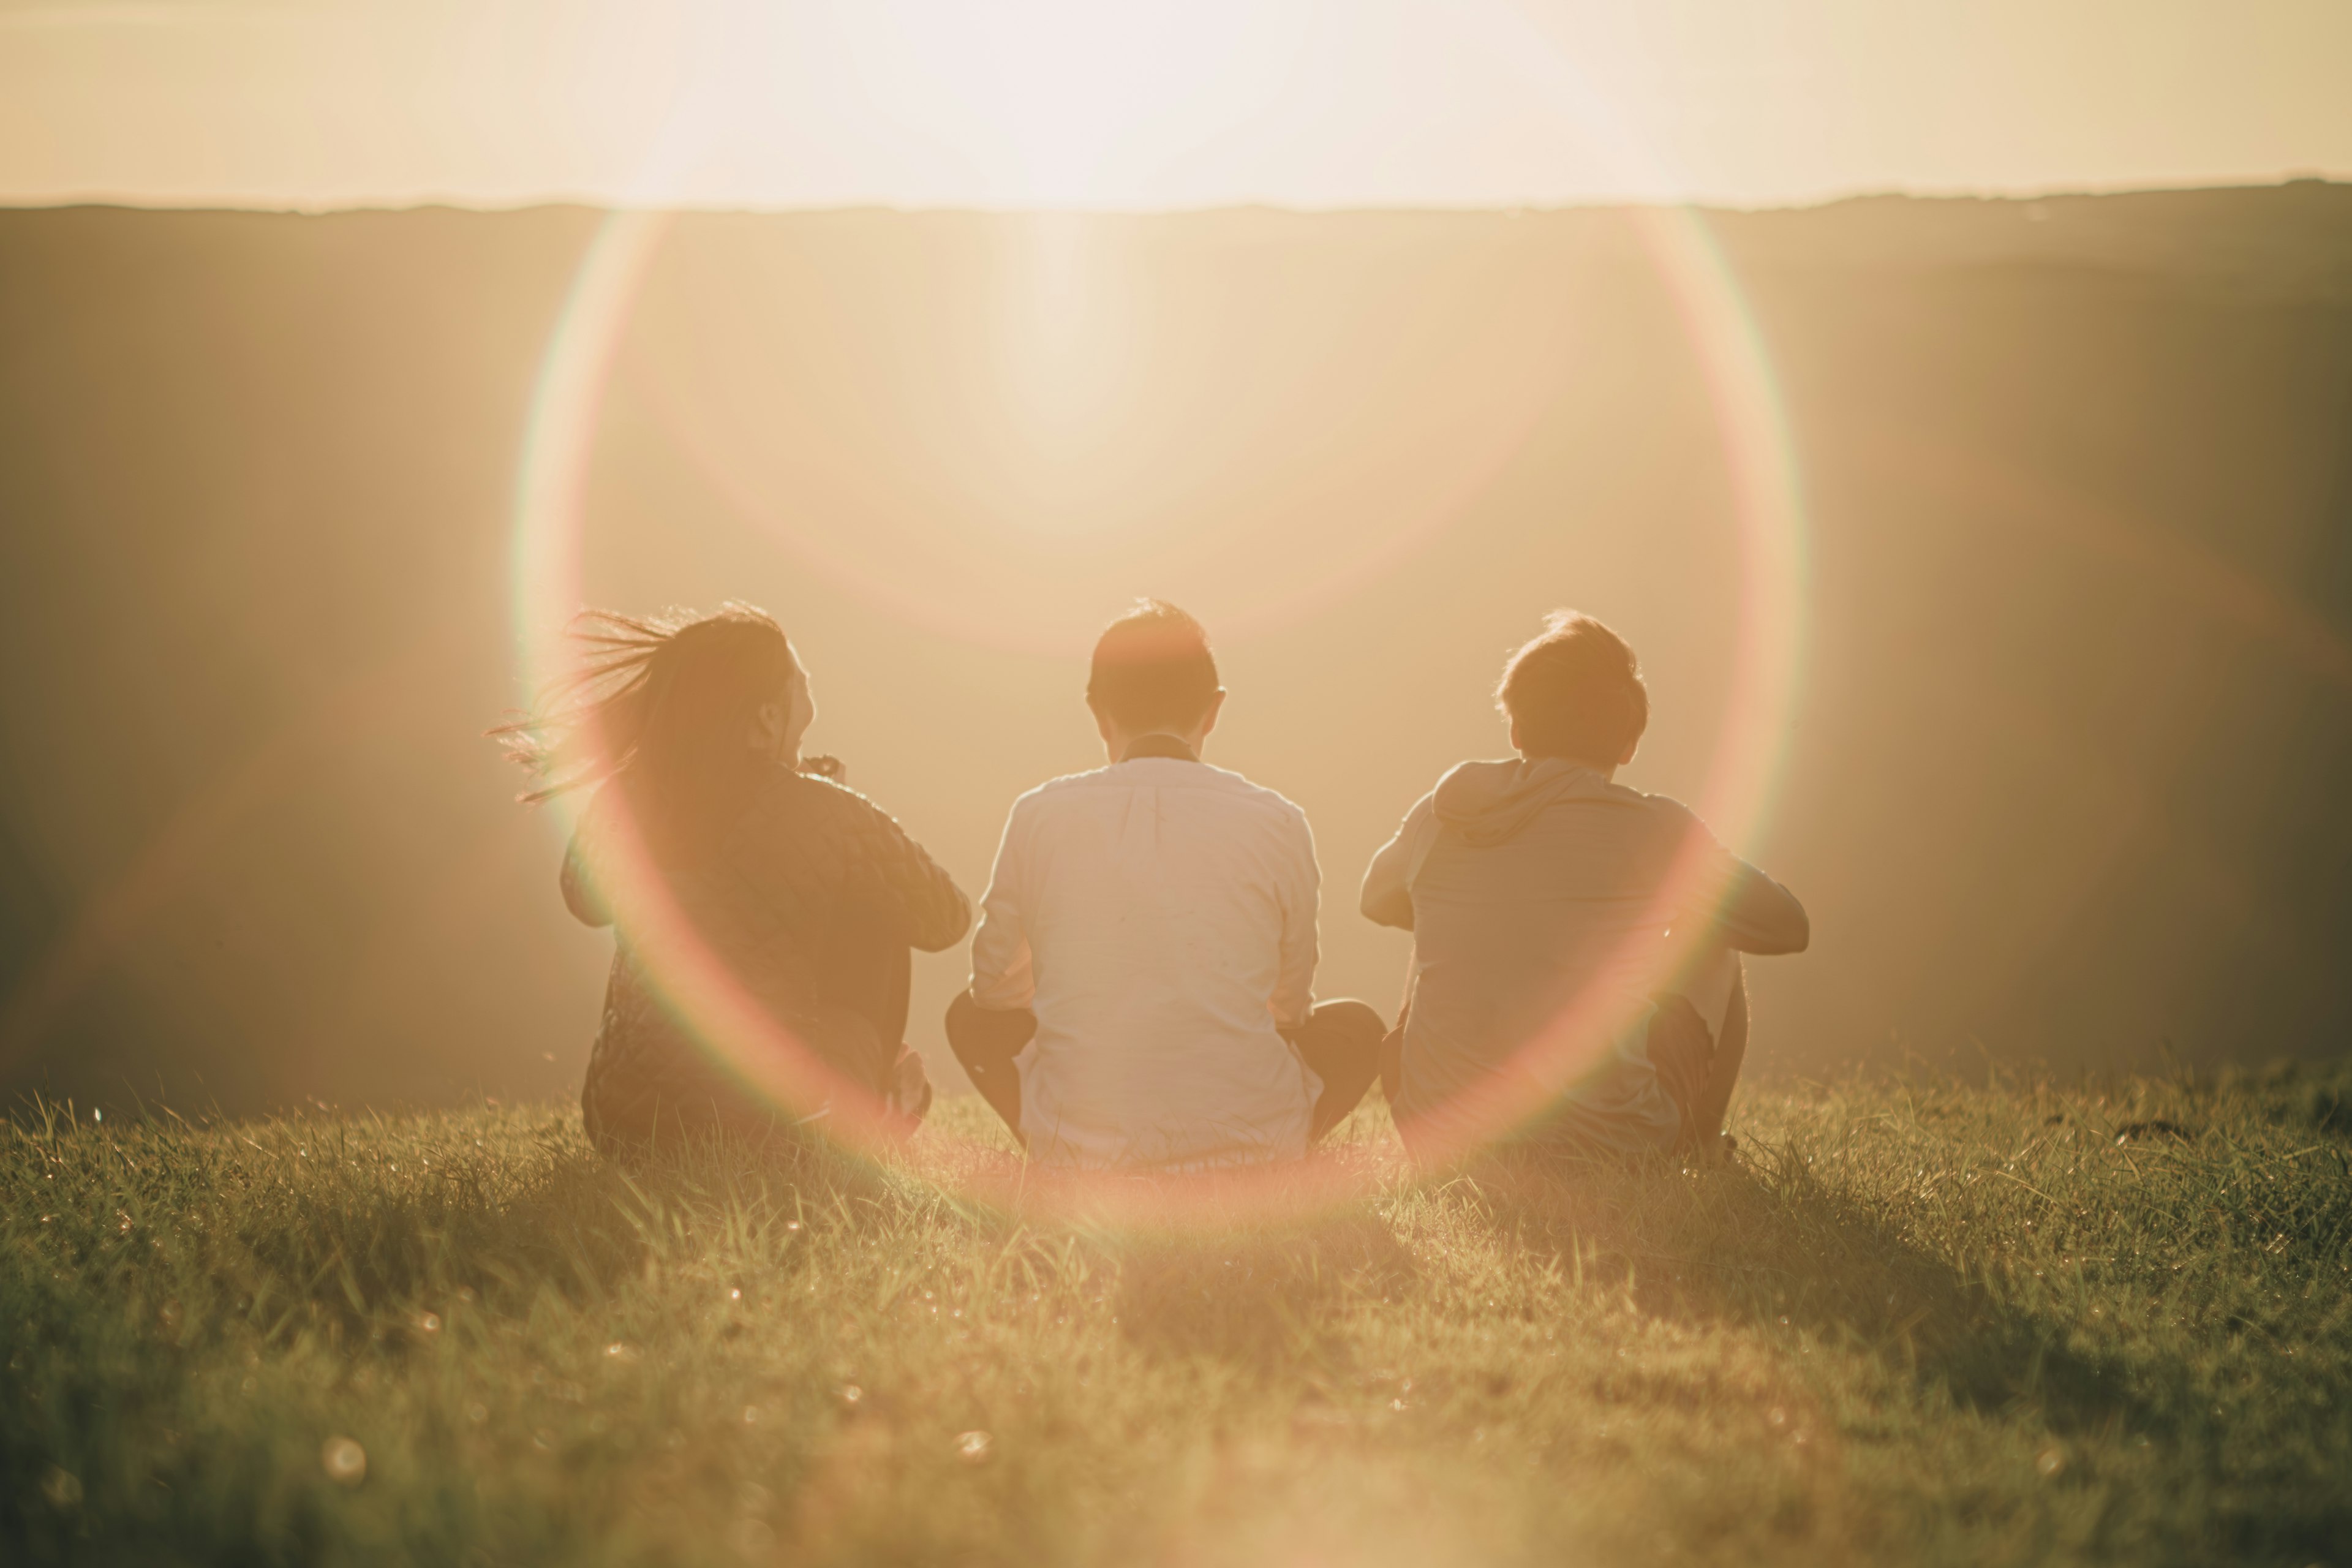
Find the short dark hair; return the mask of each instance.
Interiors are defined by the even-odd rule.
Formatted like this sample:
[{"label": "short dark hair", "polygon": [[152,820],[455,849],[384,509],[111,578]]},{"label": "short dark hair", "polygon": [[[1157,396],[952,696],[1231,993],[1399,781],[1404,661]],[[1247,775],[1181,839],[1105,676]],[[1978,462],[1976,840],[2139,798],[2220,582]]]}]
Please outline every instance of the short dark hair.
[{"label": "short dark hair", "polygon": [[1513,721],[1520,751],[1529,756],[1560,758],[1612,766],[1622,761],[1645,731],[1649,715],[1648,697],[1633,651],[1623,639],[1597,618],[1562,609],[1548,616],[1545,631],[1521,647],[1507,662],[1496,691],[1499,705]]},{"label": "short dark hair", "polygon": [[1092,710],[1131,731],[1161,727],[1188,728],[1202,716],[1220,691],[1218,673],[1204,628],[1191,615],[1163,601],[1144,599],[1105,628],[1092,656],[1087,699]]}]

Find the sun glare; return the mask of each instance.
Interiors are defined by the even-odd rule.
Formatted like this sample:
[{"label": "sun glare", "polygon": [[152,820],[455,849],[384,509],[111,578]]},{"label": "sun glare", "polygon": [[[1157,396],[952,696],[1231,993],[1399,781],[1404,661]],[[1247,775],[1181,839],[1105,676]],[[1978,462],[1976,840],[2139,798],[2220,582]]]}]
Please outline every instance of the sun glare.
[{"label": "sun glare", "polygon": [[983,8],[943,0],[861,0],[835,7],[834,16],[851,49],[861,88],[883,114],[967,160],[983,205],[1092,206],[1150,185],[1160,170],[1202,142],[1244,127],[1272,106],[1327,8],[1314,0],[1192,0],[1111,5],[1079,0],[1024,0]]},{"label": "sun glare", "polygon": [[0,0],[0,1566],[89,1561],[1173,1564],[2337,1563],[2352,1532],[2352,0]]},{"label": "sun glare", "polygon": [[[516,521],[517,603],[527,689],[565,667],[561,628],[593,548],[642,549],[644,537],[595,543],[580,499],[609,383],[618,384],[728,508],[847,595],[978,654],[1010,648],[1060,660],[1082,655],[1101,609],[1145,583],[1200,606],[1237,637],[1282,629],[1431,539],[1496,475],[1571,378],[1607,363],[1602,310],[1564,294],[1556,277],[1502,264],[1433,274],[1409,255],[1366,271],[1364,286],[1392,267],[1437,301],[1370,332],[1349,289],[1306,289],[1276,260],[1292,218],[1252,217],[1205,249],[1161,217],[1047,213],[926,219],[923,258],[877,275],[861,218],[787,246],[730,251],[693,238],[692,226],[635,214],[614,218],[585,258],[544,361]],[[1777,384],[1740,288],[1695,216],[1657,213],[1623,231],[1622,290],[1667,305],[1712,395],[1715,435],[1731,489],[1723,542],[1739,561],[1727,709],[1696,798],[1732,843],[1744,843],[1767,816],[1794,713],[1805,590],[1802,499]],[[689,938],[669,950],[641,946],[655,982],[715,1062],[767,1100],[802,1114],[817,1102],[796,1040],[765,1026]],[[1473,1106],[1463,1137],[1477,1142],[1510,1132],[1622,1022],[1598,994],[1567,1003],[1501,1092]],[[670,266],[697,288],[643,289],[667,235]]]}]

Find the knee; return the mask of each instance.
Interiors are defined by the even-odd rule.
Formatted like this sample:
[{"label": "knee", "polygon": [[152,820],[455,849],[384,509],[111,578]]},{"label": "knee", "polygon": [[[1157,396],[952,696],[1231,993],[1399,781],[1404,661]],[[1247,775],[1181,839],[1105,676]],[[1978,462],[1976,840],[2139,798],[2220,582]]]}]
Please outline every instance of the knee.
[{"label": "knee", "polygon": [[1313,1011],[1313,1019],[1319,1027],[1329,1032],[1332,1037],[1368,1052],[1376,1050],[1388,1031],[1388,1026],[1381,1014],[1370,1005],[1356,999],[1339,999],[1319,1005]]},{"label": "knee", "polygon": [[1001,1066],[1013,1059],[1034,1034],[1036,1026],[1034,1014],[1026,1010],[991,1010],[979,1005],[969,991],[960,993],[950,1003],[945,1017],[945,1031],[951,1052],[967,1071]]},{"label": "knee", "polygon": [[981,1032],[976,1016],[979,1010],[969,991],[958,993],[950,1002],[945,1015],[945,1034],[952,1053],[960,1061],[968,1065],[981,1047]]}]

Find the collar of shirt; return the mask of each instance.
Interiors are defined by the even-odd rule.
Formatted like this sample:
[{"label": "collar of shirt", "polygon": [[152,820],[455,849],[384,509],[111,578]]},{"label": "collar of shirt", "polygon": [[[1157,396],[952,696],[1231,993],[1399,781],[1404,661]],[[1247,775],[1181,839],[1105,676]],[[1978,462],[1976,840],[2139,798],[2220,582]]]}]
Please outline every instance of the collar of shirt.
[{"label": "collar of shirt", "polygon": [[1159,758],[1199,762],[1198,754],[1183,740],[1171,735],[1154,733],[1137,738],[1125,749],[1119,759],[1120,763],[1149,758]]}]

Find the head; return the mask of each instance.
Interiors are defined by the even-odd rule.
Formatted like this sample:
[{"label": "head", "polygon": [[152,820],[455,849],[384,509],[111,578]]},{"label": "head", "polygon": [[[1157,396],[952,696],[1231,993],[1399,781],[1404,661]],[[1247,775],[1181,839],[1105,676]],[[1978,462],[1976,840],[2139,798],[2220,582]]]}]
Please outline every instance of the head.
[{"label": "head", "polygon": [[1117,762],[1135,740],[1156,733],[1183,740],[1198,755],[1214,725],[1224,697],[1204,628],[1184,611],[1158,600],[1144,600],[1110,624],[1098,640],[1092,658],[1087,699],[1111,761]]},{"label": "head", "polygon": [[765,764],[793,765],[815,711],[808,680],[779,624],[758,609],[730,604],[710,616],[642,618],[599,611],[582,616],[571,630],[585,651],[580,669],[551,686],[538,715],[493,731],[509,742],[509,752],[541,780],[526,800],[541,801],[571,788],[609,778],[625,779],[648,809],[647,833],[722,831]]},{"label": "head", "polygon": [[1615,633],[1597,619],[1565,609],[1549,616],[1545,631],[1521,647],[1507,662],[1496,696],[1509,723],[1511,743],[1525,758],[1566,758],[1608,773],[1632,761],[1649,719],[1648,699],[1633,650]]}]

